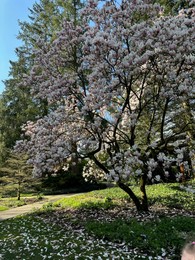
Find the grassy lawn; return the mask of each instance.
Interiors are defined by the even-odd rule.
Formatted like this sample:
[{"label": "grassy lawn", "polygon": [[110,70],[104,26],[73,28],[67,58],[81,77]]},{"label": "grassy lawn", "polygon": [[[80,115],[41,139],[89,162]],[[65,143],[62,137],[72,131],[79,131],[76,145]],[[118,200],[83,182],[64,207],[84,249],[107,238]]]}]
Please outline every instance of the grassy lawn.
[{"label": "grassy lawn", "polygon": [[[95,259],[150,259],[179,260],[181,249],[187,240],[195,239],[195,194],[188,189],[180,188],[180,184],[160,184],[147,187],[148,196],[151,210],[147,213],[137,213],[133,205],[124,192],[117,188],[95,191],[73,197],[65,198],[53,203],[48,203],[43,206],[43,209],[27,216],[8,220],[0,222],[0,259],[4,260],[21,259],[34,259],[38,260],[47,259]],[[189,184],[194,188],[194,183]]]}]

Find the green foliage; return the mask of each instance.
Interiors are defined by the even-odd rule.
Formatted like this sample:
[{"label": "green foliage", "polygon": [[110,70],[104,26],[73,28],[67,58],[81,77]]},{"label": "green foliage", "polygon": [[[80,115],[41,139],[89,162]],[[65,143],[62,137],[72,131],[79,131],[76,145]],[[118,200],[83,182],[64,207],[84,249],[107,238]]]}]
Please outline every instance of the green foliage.
[{"label": "green foliage", "polygon": [[[53,41],[56,37],[56,32],[61,29],[61,24],[65,15],[65,6],[60,6],[57,0],[54,1],[40,0],[39,3],[35,3],[32,9],[30,9],[29,22],[19,22],[20,30],[19,34],[17,38],[21,40],[23,44],[15,50],[17,57],[17,61],[10,61],[10,69],[9,74],[10,78],[4,81],[5,89],[0,98],[0,148],[1,152],[0,157],[0,162],[4,162],[7,149],[12,149],[16,141],[20,139],[23,133],[21,127],[24,124],[28,121],[32,121],[45,115],[48,113],[49,106],[46,100],[41,100],[32,96],[28,84],[23,83],[22,79],[28,74],[32,67],[34,62],[34,54],[33,50],[39,48],[37,45],[37,39],[41,36],[48,42]],[[70,7],[72,2],[69,2]],[[66,10],[67,13],[71,10]]]},{"label": "green foliage", "polygon": [[71,188],[78,187],[84,183],[83,179],[81,175],[75,175],[69,172],[63,171],[61,171],[56,174],[57,175],[52,175],[46,178],[42,179],[42,187],[45,188],[53,190],[62,190],[67,188]]},{"label": "green foliage", "polygon": [[6,185],[1,185],[0,188],[0,193],[2,198],[7,198],[16,197],[17,195],[17,184],[8,185],[10,184]]},{"label": "green foliage", "polygon": [[[1,137],[2,135],[1,141],[4,145],[6,149],[12,149],[15,144],[15,142],[21,138],[22,132],[21,126],[29,120],[34,120],[36,116],[40,116],[41,112],[41,107],[38,103],[38,101],[35,103],[30,93],[30,89],[28,87],[24,88],[18,85],[21,80],[22,72],[19,75],[12,75],[14,78],[9,79],[4,82],[5,86],[5,89],[1,96],[0,101],[0,114],[1,122],[0,120],[1,133]],[[10,74],[14,74],[18,67],[24,66],[18,62],[12,63],[12,68],[13,72]],[[24,69],[23,73],[25,73]]]},{"label": "green foliage", "polygon": [[[21,197],[27,197],[38,194],[36,193],[41,191],[41,183],[38,182],[37,179],[31,179],[27,182],[22,183],[22,190]],[[6,198],[15,197],[17,196],[17,184],[12,183],[8,184],[4,184],[6,183],[0,185],[0,197]]]},{"label": "green foliage", "polygon": [[189,6],[189,1],[187,0],[176,0],[178,1],[170,0],[156,0],[155,2],[159,3],[160,5],[164,7],[165,13],[166,14],[170,14],[174,15],[178,14],[179,10],[183,9],[184,8],[188,8]]},{"label": "green foliage", "polygon": [[50,211],[54,210],[54,209],[53,205],[54,207],[53,203],[49,202],[49,203],[44,204],[42,208],[43,211],[50,212]]},{"label": "green foliage", "polygon": [[44,199],[43,198],[43,194],[42,193],[38,193],[37,195],[37,199],[40,200]]}]

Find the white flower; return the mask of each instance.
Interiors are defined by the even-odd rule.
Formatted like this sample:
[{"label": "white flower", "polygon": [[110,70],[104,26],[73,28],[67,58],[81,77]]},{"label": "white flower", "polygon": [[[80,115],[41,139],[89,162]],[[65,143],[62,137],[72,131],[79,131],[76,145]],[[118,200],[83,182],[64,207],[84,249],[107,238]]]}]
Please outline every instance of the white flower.
[{"label": "white flower", "polygon": [[156,181],[159,182],[161,178],[160,175],[156,175],[155,178]]},{"label": "white flower", "polygon": [[119,181],[119,177],[117,176],[115,176],[114,179],[115,182],[118,182]]},{"label": "white flower", "polygon": [[157,143],[156,142],[152,142],[154,143],[151,143],[150,147],[152,148],[156,148],[157,147]]},{"label": "white flower", "polygon": [[142,170],[140,169],[138,169],[137,168],[136,173],[138,176],[142,174]]},{"label": "white flower", "polygon": [[152,172],[150,170],[147,175],[150,180],[152,177]]},{"label": "white flower", "polygon": [[165,159],[166,158],[164,153],[159,153],[157,157],[158,160],[160,161],[164,161]]}]

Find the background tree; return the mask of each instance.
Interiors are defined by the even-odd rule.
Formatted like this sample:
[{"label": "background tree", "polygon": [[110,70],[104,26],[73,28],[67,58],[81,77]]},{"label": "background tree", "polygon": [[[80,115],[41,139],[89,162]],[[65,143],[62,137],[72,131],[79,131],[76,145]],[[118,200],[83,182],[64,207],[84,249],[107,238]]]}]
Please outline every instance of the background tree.
[{"label": "background tree", "polygon": [[[31,12],[30,23],[25,23],[20,22],[20,27],[21,29],[18,38],[23,41],[23,46],[16,49],[17,61],[10,61],[11,68],[10,66],[9,78],[4,82],[5,86],[5,89],[0,98],[1,106],[0,116],[1,118],[1,131],[2,141],[6,149],[12,149],[17,139],[21,138],[22,130],[21,132],[21,127],[25,122],[29,120],[33,120],[40,117],[47,113],[47,106],[44,101],[41,101],[38,99],[35,100],[31,94],[29,86],[21,84],[21,80],[23,75],[27,75],[32,67],[33,63],[33,56],[32,49],[37,48],[36,44],[36,40],[40,35],[41,32],[35,29],[33,27],[37,27],[37,19],[41,25],[40,19],[42,19],[42,23],[46,23],[41,17],[41,12],[44,12],[44,8],[48,10],[47,4],[43,5],[42,1],[40,1],[40,4],[35,4]],[[51,28],[50,31],[44,29],[44,35],[51,34]],[[35,32],[32,34],[33,28]]]},{"label": "background tree", "polygon": [[69,17],[73,10],[71,6],[71,1],[66,2],[57,0],[42,0],[38,3],[35,3],[32,9],[29,10],[30,14],[29,16],[30,20],[29,22],[19,22],[20,28],[18,39],[22,40],[23,44],[22,46],[16,49],[17,61],[10,61],[11,68],[9,74],[9,79],[5,80],[5,89],[0,98],[0,115],[1,121],[0,125],[1,139],[1,146],[2,152],[0,157],[3,163],[5,156],[10,149],[12,149],[16,141],[21,138],[22,133],[21,126],[28,121],[33,121],[47,114],[49,109],[47,100],[36,98],[31,94],[30,86],[23,84],[21,80],[24,76],[29,74],[34,62],[34,50],[38,49],[41,47],[38,39],[41,38],[49,44],[51,42],[56,38],[57,31],[61,29],[61,25],[64,17]]},{"label": "background tree", "polygon": [[180,0],[176,1],[172,0],[156,0],[155,2],[160,4],[164,9],[164,14],[167,15],[178,15],[179,11],[183,9],[186,9],[190,7],[190,1],[186,0]]}]

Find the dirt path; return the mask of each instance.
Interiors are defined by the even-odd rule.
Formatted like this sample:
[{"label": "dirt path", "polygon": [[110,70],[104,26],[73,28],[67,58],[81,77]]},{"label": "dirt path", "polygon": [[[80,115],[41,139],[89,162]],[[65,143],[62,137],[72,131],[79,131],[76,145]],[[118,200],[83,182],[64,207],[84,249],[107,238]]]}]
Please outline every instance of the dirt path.
[{"label": "dirt path", "polygon": [[45,204],[49,202],[53,202],[65,197],[68,197],[78,195],[76,194],[65,194],[61,195],[56,195],[48,196],[44,196],[44,199],[34,203],[22,206],[15,208],[10,209],[5,211],[0,211],[0,221],[7,220],[5,219],[13,218],[17,216],[32,212],[38,209],[39,209]]}]

